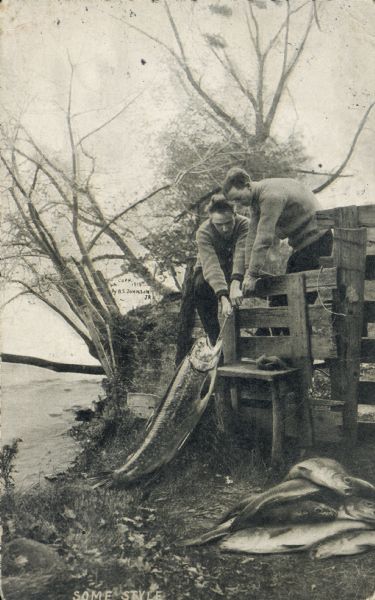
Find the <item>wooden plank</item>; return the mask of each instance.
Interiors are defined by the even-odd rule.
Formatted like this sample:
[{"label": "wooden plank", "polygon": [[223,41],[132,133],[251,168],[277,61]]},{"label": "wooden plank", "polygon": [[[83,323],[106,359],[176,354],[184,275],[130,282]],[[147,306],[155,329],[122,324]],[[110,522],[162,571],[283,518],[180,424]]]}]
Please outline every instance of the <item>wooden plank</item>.
[{"label": "wooden plank", "polygon": [[[331,397],[344,400],[343,420],[344,434],[347,450],[355,444],[357,436],[357,417],[358,387],[360,370],[361,336],[363,320],[364,281],[366,250],[366,229],[339,228],[335,230],[335,243],[334,248],[336,262],[338,266],[338,288],[341,292],[335,294],[333,311],[337,313],[334,324],[337,339],[338,359],[331,362]],[[347,213],[347,223],[352,227],[354,216],[350,206],[346,214],[344,209],[339,210],[344,224]]]},{"label": "wooden plank", "polygon": [[[241,358],[248,358],[255,359],[264,354],[271,356],[276,355],[281,358],[292,358],[291,340],[289,336],[283,336],[257,337],[254,336],[250,337],[241,337],[239,341],[239,354]],[[313,358],[318,359],[335,358],[337,354],[336,346],[333,340],[327,336],[311,335],[311,347]]]},{"label": "wooden plank", "polygon": [[366,257],[365,278],[368,280],[375,280],[375,252],[374,255],[369,256],[368,254]]},{"label": "wooden plank", "polygon": [[239,379],[239,385],[240,401],[241,405],[254,402],[260,403],[260,406],[271,402],[271,397],[270,386],[268,381],[256,380],[245,380]]},{"label": "wooden plank", "polygon": [[361,343],[361,358],[362,362],[374,363],[375,361],[375,338],[362,338]]},{"label": "wooden plank", "polygon": [[244,379],[256,379],[270,382],[275,379],[283,378],[297,372],[296,368],[281,370],[273,370],[271,371],[258,369],[255,363],[243,362],[237,362],[230,364],[226,364],[218,368],[218,376],[223,377],[230,377]]},{"label": "wooden plank", "polygon": [[[338,218],[338,212],[341,207],[329,209],[321,210],[317,212],[317,219],[319,228],[323,229],[327,228],[331,228],[335,226],[339,226]],[[358,226],[363,227],[375,228],[375,204],[370,205],[365,205],[356,207],[357,209]]]},{"label": "wooden plank", "polygon": [[373,301],[365,301],[364,306],[364,320],[368,323],[375,323],[375,300]]},{"label": "wooden plank", "polygon": [[[327,289],[335,289],[337,286],[337,267],[327,268],[328,269],[304,271],[306,291],[315,291],[318,287],[320,290]],[[258,280],[256,284],[255,295],[261,297],[273,296],[287,293],[287,283],[288,279],[292,275],[278,275],[280,276],[265,277]]]},{"label": "wooden plank", "polygon": [[300,399],[299,406],[297,413],[300,423],[300,446],[304,448],[312,446],[314,441],[313,425],[311,408],[309,396],[309,389],[312,383],[312,364],[311,343],[307,315],[305,281],[305,276],[301,272],[288,278],[287,291],[289,318],[289,326],[291,342],[292,362],[294,366],[299,368],[298,387],[298,391]]},{"label": "wooden plank", "polygon": [[375,228],[375,203],[370,205],[364,205],[358,207],[358,226],[364,227]]},{"label": "wooden plank", "polygon": [[[245,308],[241,307],[238,313],[238,325],[240,329],[245,328],[270,327],[288,327],[289,321],[289,314],[287,305],[282,307],[267,307]],[[321,306],[317,305],[307,306],[308,322],[312,327],[330,328],[332,324],[332,317],[328,310]]]},{"label": "wooden plank", "polygon": [[367,301],[374,301],[375,299],[375,281],[372,281],[366,280],[364,284],[364,300]]},{"label": "wooden plank", "polygon": [[375,380],[371,380],[364,378],[359,381],[359,402],[363,404],[375,405]]},{"label": "wooden plank", "polygon": [[317,221],[319,229],[325,230],[331,228],[335,227],[335,209],[325,209],[327,210],[322,210],[317,212]]},{"label": "wooden plank", "polygon": [[332,256],[323,256],[319,258],[319,262],[320,266],[326,268],[330,268],[335,266],[334,257]]},{"label": "wooden plank", "polygon": [[[227,321],[223,330],[223,350],[224,364],[236,362],[237,358],[237,341],[238,337],[237,318],[237,311],[235,308],[227,319]],[[232,409],[238,412],[238,392],[236,380],[231,379],[229,383],[229,390]]]},{"label": "wooden plank", "polygon": [[366,254],[369,255],[374,256],[375,254],[375,228],[373,227],[371,228],[367,228],[367,241]]},{"label": "wooden plank", "polygon": [[[312,411],[317,443],[342,443],[343,439],[342,414],[337,412],[333,412],[324,406],[313,406]],[[272,427],[271,411],[269,408],[241,406],[240,413],[242,419],[252,424],[261,431],[270,432]],[[295,417],[295,408],[292,404],[287,404],[285,413],[285,423],[286,435],[292,438],[297,438],[299,435],[298,423]]]},{"label": "wooden plank", "polygon": [[355,228],[359,227],[358,218],[358,206],[354,205],[342,207],[337,207],[335,210],[335,229],[344,228]]}]

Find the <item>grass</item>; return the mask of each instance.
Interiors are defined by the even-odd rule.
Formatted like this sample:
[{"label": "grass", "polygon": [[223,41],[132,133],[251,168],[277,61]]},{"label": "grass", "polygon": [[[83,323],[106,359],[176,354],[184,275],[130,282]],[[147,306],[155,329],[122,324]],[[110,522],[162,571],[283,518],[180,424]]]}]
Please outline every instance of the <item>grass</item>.
[{"label": "grass", "polygon": [[[127,489],[92,489],[86,477],[121,464],[144,436],[144,422],[130,417],[126,420],[105,415],[75,429],[74,434],[82,443],[82,453],[77,459],[75,467],[58,480],[22,493],[10,489],[1,500],[5,541],[20,536],[54,545],[63,559],[64,568],[51,573],[26,573],[21,569],[3,573],[3,591],[6,599],[65,600],[79,592],[78,598],[99,598],[99,591],[112,590],[112,600],[123,597],[126,590],[149,590],[149,598],[162,598],[166,600],[228,598],[259,600],[300,600],[304,599],[363,600],[370,598],[375,590],[374,554],[321,561],[315,561],[306,553],[275,556],[235,555],[221,553],[215,544],[188,549],[175,543],[180,539],[197,534],[211,527],[222,513],[241,497],[273,484],[278,479],[267,467],[266,453],[252,447],[249,433],[245,424],[235,423],[230,436],[217,430],[214,411],[211,405],[187,445],[169,466],[155,476]],[[353,474],[375,481],[374,438],[362,439],[355,452],[346,462]],[[341,448],[328,446],[316,449],[313,453],[342,458]],[[317,387],[324,392],[324,378]],[[293,461],[293,450],[291,446],[289,459]],[[85,589],[91,596],[84,596]]]}]

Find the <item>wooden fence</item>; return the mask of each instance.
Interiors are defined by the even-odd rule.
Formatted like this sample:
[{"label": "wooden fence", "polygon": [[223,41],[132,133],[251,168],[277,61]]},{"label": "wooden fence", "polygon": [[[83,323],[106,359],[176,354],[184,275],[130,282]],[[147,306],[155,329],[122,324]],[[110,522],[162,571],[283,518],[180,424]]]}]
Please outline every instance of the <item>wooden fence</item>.
[{"label": "wooden fence", "polygon": [[[311,333],[309,343],[312,358],[322,357],[329,369],[331,397],[328,401],[319,403],[334,419],[336,429],[329,426],[327,430],[336,441],[343,434],[347,448],[353,446],[357,438],[358,414],[358,404],[375,406],[375,378],[361,373],[365,363],[375,363],[375,205],[342,207],[320,211],[317,216],[321,230],[332,228],[334,233],[334,247],[332,256],[322,259],[323,270],[304,273],[306,291],[318,288],[330,296],[327,302],[319,298],[315,306],[307,308],[307,325]],[[232,362],[236,353],[235,361],[241,361],[245,351],[249,355],[267,353],[275,348],[275,339],[254,337],[243,338],[242,328],[272,326],[271,320],[281,320],[284,309],[249,309],[245,302],[236,318],[231,332],[226,337],[227,355]],[[271,289],[272,294],[286,292],[290,275],[282,275],[258,281],[257,296],[267,297]],[[295,355],[296,347],[290,338],[277,339],[277,354],[287,356]],[[316,331],[316,325],[320,325],[320,335]],[[314,425],[319,427],[319,417]]]}]

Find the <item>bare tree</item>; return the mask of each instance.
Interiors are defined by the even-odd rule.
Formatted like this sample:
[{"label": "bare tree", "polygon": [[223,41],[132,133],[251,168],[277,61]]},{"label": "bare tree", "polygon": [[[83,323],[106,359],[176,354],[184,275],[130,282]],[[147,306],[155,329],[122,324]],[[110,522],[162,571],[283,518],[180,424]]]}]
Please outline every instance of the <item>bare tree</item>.
[{"label": "bare tree", "polygon": [[[42,148],[21,123],[11,127],[2,126],[2,144],[0,159],[5,177],[9,209],[4,225],[4,242],[3,271],[8,282],[15,284],[18,290],[13,299],[22,295],[31,295],[56,312],[86,343],[91,354],[99,360],[108,379],[112,381],[121,380],[129,383],[134,365],[134,342],[131,329],[110,284],[110,278],[118,274],[129,273],[147,286],[157,295],[162,296],[171,291],[171,287],[160,281],[145,263],[144,257],[138,256],[134,249],[134,237],[126,226],[126,213],[172,185],[166,184],[130,204],[116,215],[106,216],[96,196],[92,182],[95,174],[96,162],[88,147],[88,140],[122,114],[130,106],[129,101],[113,116],[80,137],[74,124],[73,100],[74,88],[74,67],[72,63],[65,119],[67,136],[69,141],[69,165],[58,161]],[[100,268],[101,260],[114,265],[105,274]]]},{"label": "bare tree", "polygon": [[[181,83],[189,95],[195,94],[211,118],[225,133],[237,147],[230,164],[246,164],[249,154],[249,148],[262,148],[265,143],[278,144],[272,137],[272,129],[282,100],[288,90],[288,84],[302,57],[314,26],[322,31],[316,0],[301,0],[292,4],[289,0],[279,0],[268,3],[264,0],[240,0],[233,9],[230,5],[209,5],[209,9],[220,18],[230,20],[234,10],[242,11],[243,20],[246,24],[248,39],[248,58],[240,67],[233,48],[223,35],[201,33],[202,46],[214,56],[218,66],[226,76],[229,83],[238,95],[239,103],[228,102],[229,95],[202,83],[207,64],[202,60],[200,66],[193,64],[179,25],[167,1],[164,4],[166,17],[170,27],[170,36],[167,42],[123,19],[126,25],[161,46],[177,65]],[[318,193],[342,176],[373,106],[370,104],[359,124],[348,151],[337,168],[327,174],[327,179],[313,190]],[[268,10],[271,6],[280,12],[279,21],[272,34],[269,34]],[[304,173],[319,174],[305,168]],[[272,80],[266,75],[272,70]],[[207,166],[201,161],[202,170]],[[201,26],[196,19],[196,28]]]}]

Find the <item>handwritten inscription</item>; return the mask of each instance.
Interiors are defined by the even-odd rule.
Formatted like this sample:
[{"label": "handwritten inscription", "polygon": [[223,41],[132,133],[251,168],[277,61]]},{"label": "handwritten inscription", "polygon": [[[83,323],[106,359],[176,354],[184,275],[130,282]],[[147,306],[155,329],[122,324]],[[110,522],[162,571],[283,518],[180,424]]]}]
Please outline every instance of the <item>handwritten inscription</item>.
[{"label": "handwritten inscription", "polygon": [[114,296],[135,296],[141,300],[151,301],[151,295],[150,288],[142,282],[138,282],[133,279],[129,277],[122,277],[117,280],[111,284],[111,291]]}]

